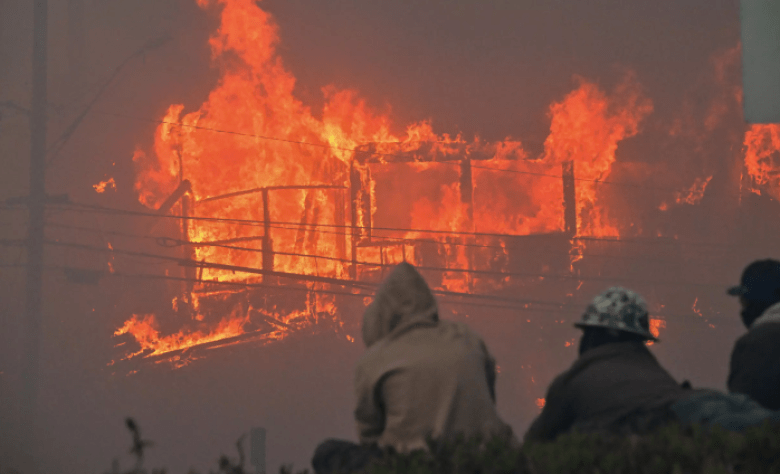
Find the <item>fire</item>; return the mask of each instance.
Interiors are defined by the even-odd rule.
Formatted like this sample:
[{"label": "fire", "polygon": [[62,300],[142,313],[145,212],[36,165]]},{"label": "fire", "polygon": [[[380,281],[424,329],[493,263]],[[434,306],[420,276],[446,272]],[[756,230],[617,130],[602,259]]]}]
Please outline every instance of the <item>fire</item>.
[{"label": "fire", "polygon": [[712,179],[713,175],[706,178],[697,178],[692,186],[684,192],[679,192],[675,194],[675,199],[678,204],[686,204],[691,205],[698,204],[703,197],[707,186]]},{"label": "fire", "polygon": [[755,124],[745,133],[744,144],[744,156],[745,167],[754,185],[751,190],[759,195],[763,191],[780,201],[780,124],[769,124],[765,125]]},{"label": "fire", "polygon": [[[638,134],[641,121],[653,111],[652,101],[644,96],[633,74],[628,74],[609,97],[595,85],[580,78],[580,87],[568,95],[562,102],[553,104],[550,109],[552,119],[551,132],[546,141],[543,160],[556,163],[574,161],[575,177],[580,180],[577,184],[577,213],[579,234],[593,236],[619,236],[619,229],[609,221],[606,209],[599,201],[598,184],[592,181],[608,179],[619,141]],[[545,203],[550,208],[554,208],[554,201],[548,198]]]},{"label": "fire", "polygon": [[[573,236],[620,236],[623,226],[609,217],[599,182],[609,179],[619,143],[639,133],[642,122],[654,109],[650,101],[631,72],[609,93],[583,78],[577,78],[575,89],[549,107],[550,129],[540,156],[531,157],[521,142],[510,137],[494,143],[436,132],[429,121],[397,126],[385,115],[375,113],[356,91],[324,87],[322,112],[317,114],[294,95],[295,78],[286,68],[277,50],[280,34],[272,16],[251,0],[196,0],[200,7],[220,12],[220,26],[210,39],[213,60],[220,73],[219,81],[198,109],[186,111],[183,105],[171,104],[155,133],[153,150],[136,149],[133,158],[137,174],[134,188],[141,204],[163,212],[213,220],[181,219],[186,260],[224,265],[221,269],[203,265],[187,275],[188,281],[262,281],[270,271],[342,279],[360,279],[358,267],[378,270],[370,275],[379,276],[384,268],[397,262],[425,263],[414,245],[419,240],[434,241],[442,269],[438,289],[467,293],[482,285],[497,288],[509,282],[509,277],[486,277],[477,270],[506,268],[506,243],[498,238],[485,243],[476,234],[529,234],[567,231]],[[176,311],[190,314],[201,326],[166,336],[159,332],[155,315],[133,315],[117,333],[135,336],[145,354],[159,354],[240,335],[252,318],[249,312],[237,312],[205,330],[208,319],[197,307],[191,288],[177,298]],[[409,210],[403,218],[392,214],[380,204],[379,181],[399,171],[425,184],[421,195],[395,192],[392,206]],[[570,172],[574,223],[566,219],[562,205],[564,169]],[[313,312],[309,306],[323,304],[307,300],[307,311],[297,316],[307,320],[318,311],[335,315],[334,303]],[[584,242],[573,239],[570,270],[583,256]],[[287,320],[290,316],[255,308],[255,316]],[[250,277],[224,266],[249,267],[263,271]],[[381,230],[381,219],[399,230]],[[226,219],[252,221],[254,225],[240,225]],[[276,332],[281,337],[291,328]]]},{"label": "fire", "polygon": [[[695,205],[701,202],[704,196],[707,187],[713,177],[711,174],[710,176],[705,178],[697,177],[691,187],[683,191],[674,193],[674,202],[679,205],[683,204],[690,205]],[[659,205],[658,209],[662,211],[666,211],[670,209],[670,204],[665,201]]]},{"label": "fire", "polygon": [[113,177],[112,177],[107,180],[102,181],[92,186],[97,193],[101,194],[105,192],[107,188],[116,191],[116,185],[115,181]]},{"label": "fire", "polygon": [[[650,333],[655,337],[659,337],[661,329],[666,328],[666,321],[659,319],[650,319],[649,324]],[[648,346],[654,344],[653,340],[646,343]]]},{"label": "fire", "polygon": [[[115,253],[111,252],[107,261],[107,267],[109,271],[109,273],[115,273],[114,262],[114,254]],[[111,243],[107,241],[107,247],[108,249],[113,251],[113,247]]]},{"label": "fire", "polygon": [[[127,354],[126,359],[141,355],[147,357],[156,356],[208,343],[212,343],[244,335],[253,335],[260,339],[281,339],[291,329],[304,327],[312,323],[312,319],[325,315],[333,317],[336,309],[332,299],[326,295],[308,293],[305,310],[295,311],[285,315],[276,312],[249,307],[245,313],[240,306],[235,307],[231,314],[221,319],[213,329],[183,329],[171,335],[161,335],[155,314],[134,315],[114,332],[114,336],[131,335],[140,347],[138,351]],[[254,319],[271,322],[272,330],[264,332],[248,330]],[[347,335],[347,340],[354,343],[354,337]],[[195,320],[203,319],[195,316]]]},{"label": "fire", "polygon": [[546,403],[546,399],[544,398],[537,398],[536,400],[536,404],[539,409],[545,408],[544,407]]},{"label": "fire", "polygon": [[196,345],[220,340],[244,334],[243,326],[249,321],[247,317],[227,317],[220,321],[216,328],[210,331],[200,331],[188,332],[183,330],[171,335],[161,336],[155,314],[134,315],[120,328],[114,332],[115,337],[125,334],[131,334],[141,347],[139,351],[128,355],[132,357],[144,353],[147,357],[187,348]]},{"label": "fire", "polygon": [[703,315],[701,309],[697,308],[698,301],[698,297],[697,297],[694,302],[691,309],[697,316],[702,317]]}]

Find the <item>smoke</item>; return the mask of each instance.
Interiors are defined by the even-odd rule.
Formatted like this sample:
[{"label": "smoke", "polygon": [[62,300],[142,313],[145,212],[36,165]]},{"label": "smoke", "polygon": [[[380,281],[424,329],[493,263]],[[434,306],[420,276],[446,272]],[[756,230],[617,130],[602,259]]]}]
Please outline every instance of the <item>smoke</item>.
[{"label": "smoke", "polygon": [[[486,167],[511,169],[520,160],[532,162],[513,170],[552,173],[566,156],[549,137],[559,137],[579,123],[565,120],[568,102],[588,111],[583,125],[604,134],[595,149],[577,145],[588,158],[607,156],[610,170],[596,169],[590,179],[638,185],[578,184],[579,193],[595,190],[593,202],[609,208],[600,224],[636,243],[587,242],[570,274],[570,239],[541,236],[506,241],[494,264],[514,274],[497,296],[516,299],[519,295],[551,303],[540,307],[442,298],[443,317],[464,320],[484,336],[500,365],[498,402],[501,413],[520,434],[536,413],[548,383],[576,357],[572,325],[589,296],[616,282],[639,290],[666,324],[653,350],[674,375],[699,385],[723,388],[730,346],[741,331],[736,304],[721,294],[748,260],[770,250],[755,245],[751,235],[776,235],[776,230],[737,220],[744,130],[739,112],[738,23],[736,4],[661,1],[646,6],[613,1],[525,4],[521,2],[364,2],[262,1],[266,21],[257,42],[273,46],[273,55],[236,57],[235,50],[250,50],[240,38],[212,39],[220,26],[219,3],[202,8],[191,0],[116,2],[83,1],[83,56],[69,56],[68,0],[51,0],[51,141],[61,136],[123,61],[150,41],[169,34],[172,42],[131,60],[88,113],[47,173],[49,193],[68,193],[74,201],[144,212],[135,189],[139,161],[163,159],[164,184],[147,202],[156,204],[179,183],[176,157],[158,153],[159,122],[175,103],[182,107],[169,121],[211,119],[213,129],[237,117],[238,100],[224,116],[205,106],[218,86],[225,100],[238,80],[262,90],[270,84],[239,74],[238,61],[248,62],[282,79],[263,93],[291,98],[281,112],[256,103],[258,123],[273,115],[302,117],[296,140],[324,139],[329,144],[345,148],[389,136],[417,139],[405,126],[412,123],[455,141],[503,144],[505,153]],[[354,342],[364,296],[347,297],[337,306],[344,328],[295,334],[275,344],[223,347],[190,354],[195,360],[174,371],[169,364],[120,362],[132,340],[111,335],[134,314],[164,314],[182,289],[179,283],[105,276],[96,286],[75,285],[61,270],[47,272],[40,443],[45,469],[69,472],[109,469],[111,458],[127,451],[123,418],[132,414],[154,442],[146,464],[178,471],[211,466],[249,426],[266,426],[269,434],[269,468],[288,461],[304,466],[316,443],[326,436],[352,437],[351,368],[363,349]],[[85,243],[106,253],[53,247],[47,252],[47,265],[107,270],[109,261],[124,274],[182,274],[178,265],[107,252],[109,248],[179,256],[152,240],[120,235],[180,235],[177,222],[53,210],[49,222],[98,231],[49,227],[49,239]],[[458,173],[451,165],[429,166],[399,186],[394,183],[409,173],[408,165],[386,165],[375,187],[378,225],[408,227],[411,213],[441,216],[438,227],[463,226],[467,213],[439,213],[439,204],[456,196]],[[30,2],[15,0],[0,5],[0,103],[29,104]],[[538,211],[540,205],[527,198],[544,181],[475,169],[476,220],[497,217],[494,229],[519,229],[515,209]],[[16,392],[23,270],[3,267],[0,276],[0,398],[12,401]],[[27,119],[22,109],[0,108],[1,199],[26,194]],[[219,178],[267,173],[269,169],[233,169],[230,155],[195,191],[206,198]],[[24,237],[24,215],[0,211],[0,238]],[[7,440],[14,436],[13,402],[0,407],[0,435]],[[550,228],[560,228],[560,180],[551,178],[551,218]],[[678,198],[704,180],[708,183],[698,204],[677,203]],[[0,246],[0,265],[24,263],[20,250]],[[160,334],[176,334],[182,321],[158,317]],[[291,192],[283,197],[295,204],[294,220],[299,220],[305,196]],[[113,179],[117,189],[97,194],[93,185]],[[290,303],[274,294],[254,306]],[[16,454],[2,442],[0,457],[14,461]],[[313,170],[302,165],[295,178],[316,176]],[[281,161],[295,145],[273,149]],[[514,201],[495,190],[516,187]],[[264,131],[273,136],[287,131],[277,125]],[[245,149],[252,149],[258,137],[244,137]],[[196,142],[209,160],[210,142]],[[410,190],[433,180],[437,185],[424,191]],[[251,119],[232,130],[255,129]],[[544,231],[549,222],[540,220],[531,230]],[[243,200],[252,218],[263,217]],[[421,201],[429,208],[406,212]],[[742,207],[750,219],[760,212]],[[337,168],[344,154],[330,161]]]}]

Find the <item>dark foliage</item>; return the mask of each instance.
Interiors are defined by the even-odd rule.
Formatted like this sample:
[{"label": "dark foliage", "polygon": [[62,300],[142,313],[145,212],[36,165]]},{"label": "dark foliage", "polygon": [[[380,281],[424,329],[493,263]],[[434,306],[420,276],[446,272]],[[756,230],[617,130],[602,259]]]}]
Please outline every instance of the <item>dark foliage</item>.
[{"label": "dark foliage", "polygon": [[608,435],[572,433],[561,436],[555,442],[533,444],[517,447],[497,439],[481,445],[477,440],[459,441],[446,447],[432,442],[429,452],[417,452],[406,455],[387,454],[380,460],[376,461],[366,470],[366,474],[474,474],[478,473],[493,474],[526,473],[531,474],[564,473],[633,474],[700,473],[704,474],[729,473],[780,473],[780,424],[766,424],[749,430],[743,434],[731,433],[719,428],[707,429],[698,426],[682,427],[676,424],[665,426],[645,436],[616,437]]},{"label": "dark foliage", "polygon": [[[561,436],[554,442],[517,446],[500,439],[494,439],[484,443],[477,439],[468,440],[460,439],[453,443],[429,442],[429,450],[400,455],[388,449],[364,470],[364,474],[544,474],[573,473],[616,474],[672,474],[780,473],[780,424],[766,423],[740,434],[729,432],[719,428],[707,429],[696,425],[683,427],[676,424],[665,426],[645,436],[613,436],[594,434],[571,433]],[[135,467],[126,471],[120,471],[118,461],[107,474],[166,474],[164,469],[146,470],[143,466],[143,452],[153,444],[142,439],[137,424],[129,418],[126,423],[132,435],[131,453],[136,459]],[[248,474],[253,471],[244,468],[243,436],[237,442],[238,459],[234,460],[224,455],[219,458],[217,474]],[[295,474],[291,466],[281,466],[279,474]],[[309,474],[306,469],[296,474]]]}]

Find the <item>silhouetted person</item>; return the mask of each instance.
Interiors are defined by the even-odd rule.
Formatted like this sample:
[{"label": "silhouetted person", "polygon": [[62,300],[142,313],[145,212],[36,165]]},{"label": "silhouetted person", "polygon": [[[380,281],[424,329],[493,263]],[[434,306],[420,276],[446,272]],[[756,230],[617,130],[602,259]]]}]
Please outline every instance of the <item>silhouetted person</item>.
[{"label": "silhouetted person", "polygon": [[646,346],[646,340],[658,341],[649,330],[649,317],[645,300],[635,292],[619,287],[612,287],[596,297],[587,308],[581,319],[575,326],[583,330],[579,348],[580,355],[571,368],[556,378],[549,388],[542,412],[531,426],[525,436],[525,441],[552,441],[559,435],[574,429],[584,432],[641,433],[674,419],[669,409],[673,403],[689,394],[690,390],[683,389],[657,361]]},{"label": "silhouetted person", "polygon": [[743,272],[740,285],[730,288],[727,293],[739,297],[742,308],[740,317],[749,331],[736,341],[731,357],[728,387],[731,392],[746,394],[768,409],[780,411],[780,262],[769,259],[752,262]]},{"label": "silhouetted person", "polygon": [[482,339],[462,323],[439,320],[436,300],[423,278],[409,263],[400,263],[379,288],[374,300],[364,312],[362,334],[367,350],[357,363],[355,379],[356,408],[354,413],[361,445],[335,440],[327,440],[317,448],[312,464],[318,474],[354,468],[368,460],[375,447],[390,448],[403,453],[426,448],[429,437],[439,441],[454,441],[460,434],[468,439],[477,436],[485,440],[498,436],[513,439],[511,428],[498,417],[495,404],[495,363]]}]

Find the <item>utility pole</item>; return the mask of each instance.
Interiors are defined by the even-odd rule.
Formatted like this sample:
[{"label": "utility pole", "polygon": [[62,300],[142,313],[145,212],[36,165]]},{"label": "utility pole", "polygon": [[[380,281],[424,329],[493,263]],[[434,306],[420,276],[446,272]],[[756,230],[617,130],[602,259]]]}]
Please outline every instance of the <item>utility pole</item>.
[{"label": "utility pole", "polygon": [[[34,436],[35,431],[38,388],[40,342],[40,331],[42,316],[42,296],[44,244],[44,214],[46,201],[45,182],[47,119],[46,115],[47,99],[47,42],[48,0],[34,0],[32,76],[32,88],[30,122],[30,132],[31,146],[29,194],[27,198],[29,213],[29,222],[27,238],[27,268],[24,347],[24,364],[21,413],[23,428],[28,435],[25,440],[24,452],[35,462],[33,450],[35,445]],[[31,467],[35,473],[35,464]]]}]

